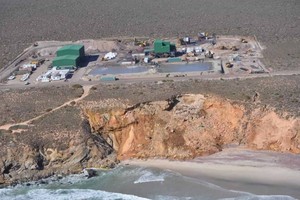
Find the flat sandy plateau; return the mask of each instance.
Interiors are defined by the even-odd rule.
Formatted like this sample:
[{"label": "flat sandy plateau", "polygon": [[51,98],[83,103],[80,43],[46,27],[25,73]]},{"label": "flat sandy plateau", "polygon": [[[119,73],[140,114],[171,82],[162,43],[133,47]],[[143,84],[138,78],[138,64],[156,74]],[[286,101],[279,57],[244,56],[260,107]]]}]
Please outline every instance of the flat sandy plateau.
[{"label": "flat sandy plateau", "polygon": [[300,186],[299,155],[287,154],[280,154],[272,152],[262,151],[261,152],[248,150],[237,149],[227,149],[222,152],[209,156],[200,158],[190,161],[172,161],[157,159],[144,161],[140,160],[127,160],[122,162],[121,164],[164,169],[177,172],[188,177],[194,178],[202,180],[207,180],[212,183],[229,190],[246,191],[256,194],[263,195],[287,195],[295,197],[300,197]]},{"label": "flat sandy plateau", "polygon": [[19,0],[0,0],[0,66],[9,62],[19,53],[34,42],[44,40],[73,40],[119,36],[138,36],[163,37],[193,35],[200,31],[205,31],[222,35],[238,35],[251,36],[256,35],[257,39],[268,49],[264,52],[266,66],[275,69],[294,69],[299,67],[300,43],[300,20],[299,16],[300,10],[300,0],[250,0],[208,0],[191,0],[187,1],[177,0],[160,0],[156,1],[142,0],[88,0],[84,1],[76,0],[71,1],[65,0],[29,0],[25,1]]}]

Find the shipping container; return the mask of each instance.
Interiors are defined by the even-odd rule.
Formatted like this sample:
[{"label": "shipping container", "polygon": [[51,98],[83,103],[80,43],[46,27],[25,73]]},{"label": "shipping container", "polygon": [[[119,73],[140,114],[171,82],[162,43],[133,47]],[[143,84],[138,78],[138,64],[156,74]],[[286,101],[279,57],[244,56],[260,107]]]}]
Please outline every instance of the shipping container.
[{"label": "shipping container", "polygon": [[168,60],[166,61],[171,62],[181,62],[182,61],[180,57],[176,57],[172,58],[168,58]]},{"label": "shipping container", "polygon": [[119,79],[114,76],[103,76],[99,79],[102,81],[115,81]]}]

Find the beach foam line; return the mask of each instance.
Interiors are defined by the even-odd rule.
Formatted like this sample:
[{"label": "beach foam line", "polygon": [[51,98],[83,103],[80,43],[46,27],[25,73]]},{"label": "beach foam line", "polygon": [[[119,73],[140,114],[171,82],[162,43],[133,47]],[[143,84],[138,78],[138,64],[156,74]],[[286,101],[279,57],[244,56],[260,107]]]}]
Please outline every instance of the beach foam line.
[{"label": "beach foam line", "polygon": [[17,195],[13,193],[13,190],[9,189],[1,189],[0,192],[0,199],[3,200],[13,200],[11,199],[18,200],[39,200],[43,199],[52,200],[64,200],[68,199],[77,200],[89,200],[89,199],[93,200],[97,199],[102,200],[114,200],[118,199],[127,200],[149,200],[149,199],[132,195],[117,193],[108,192],[99,190],[83,189],[60,189],[56,190],[44,189],[37,189],[31,190],[24,194],[21,194]]},{"label": "beach foam line", "polygon": [[[158,195],[156,196],[155,196],[153,200],[194,200],[194,198],[190,197],[183,197],[169,196],[162,195]],[[198,198],[201,199],[201,197]]]},{"label": "beach foam line", "polygon": [[198,176],[206,176],[219,178],[225,180],[247,181],[252,182],[264,184],[277,185],[281,186],[282,185],[289,186],[300,187],[300,171],[282,167],[263,167],[243,166],[226,164],[204,163],[184,161],[177,161],[159,160],[161,159],[153,160],[150,159],[146,161],[136,160],[130,160],[122,161],[123,164],[127,164],[135,166],[147,167],[151,167],[176,171],[182,174],[186,174]]},{"label": "beach foam line", "polygon": [[149,171],[146,172],[135,181],[134,180],[134,184],[144,183],[151,182],[162,182],[166,179],[163,178],[165,178],[165,174],[162,174],[156,175],[153,173]]}]

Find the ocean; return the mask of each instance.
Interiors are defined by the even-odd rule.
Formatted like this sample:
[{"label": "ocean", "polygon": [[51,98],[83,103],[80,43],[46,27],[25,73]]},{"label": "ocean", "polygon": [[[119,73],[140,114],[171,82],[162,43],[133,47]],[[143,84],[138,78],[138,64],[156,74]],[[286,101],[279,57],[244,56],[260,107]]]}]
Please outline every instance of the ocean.
[{"label": "ocean", "polygon": [[87,179],[83,174],[67,176],[57,181],[51,181],[52,178],[46,179],[42,183],[28,183],[11,187],[0,189],[0,200],[28,200],[26,199],[34,200],[104,200],[146,200],[150,199],[159,200],[204,200],[208,199],[233,200],[292,200],[297,199],[287,195],[258,195],[245,191],[239,191],[227,189],[216,184],[216,181],[213,183],[206,179],[193,178],[184,176],[178,173],[172,171],[146,167],[124,166],[120,166],[112,170],[107,170],[99,171],[98,176]]}]

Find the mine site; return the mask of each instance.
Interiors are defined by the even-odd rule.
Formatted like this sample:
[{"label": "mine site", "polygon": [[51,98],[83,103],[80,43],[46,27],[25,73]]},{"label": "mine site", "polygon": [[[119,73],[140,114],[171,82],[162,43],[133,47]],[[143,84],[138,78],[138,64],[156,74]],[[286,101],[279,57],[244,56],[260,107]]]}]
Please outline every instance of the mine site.
[{"label": "mine site", "polygon": [[38,1],[0,0],[0,200],[25,199],[120,200],[187,200],[211,199],[256,200],[274,199],[279,200],[295,200],[300,198],[300,48],[300,5],[298,0],[254,0],[250,1],[244,0],[159,0],[155,1],[139,0],[101,0],[72,1],[66,0]]},{"label": "mine site", "polygon": [[101,40],[86,40],[78,41],[73,43],[69,42],[46,41],[36,42],[15,59],[13,63],[2,72],[2,79],[8,86],[21,85],[42,85],[42,83],[59,82],[102,81],[102,82],[124,80],[162,80],[166,80],[174,78],[200,78],[213,79],[249,77],[268,76],[269,70],[265,68],[260,59],[263,58],[262,52],[263,48],[254,37],[224,36],[216,36],[216,34],[210,34],[203,32],[199,32],[196,37],[188,37],[163,39],[136,38]]}]

